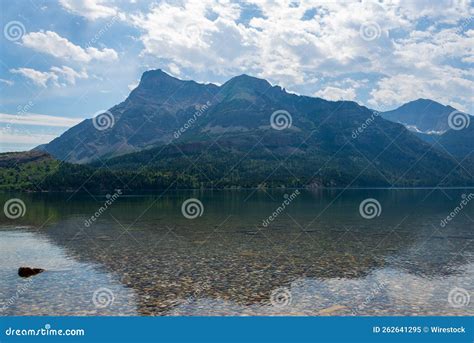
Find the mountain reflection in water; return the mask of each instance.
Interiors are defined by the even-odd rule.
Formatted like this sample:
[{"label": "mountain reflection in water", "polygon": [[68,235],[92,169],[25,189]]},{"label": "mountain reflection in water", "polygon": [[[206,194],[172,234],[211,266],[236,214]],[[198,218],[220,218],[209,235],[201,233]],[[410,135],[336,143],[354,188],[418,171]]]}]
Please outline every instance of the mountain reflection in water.
[{"label": "mountain reflection in water", "polygon": [[[106,197],[77,196],[44,194],[19,195],[27,205],[27,214],[19,221],[1,218],[0,241],[0,309],[3,315],[452,315],[474,315],[473,303],[455,308],[448,303],[448,294],[455,286],[471,291],[474,283],[473,232],[474,205],[470,204],[444,228],[439,223],[458,205],[464,190],[348,190],[343,193],[336,191],[303,192],[267,228],[260,225],[285,199],[283,191],[203,191],[167,193],[163,195],[122,196],[88,228],[83,224],[105,201]],[[382,207],[382,215],[370,220],[362,218],[359,213],[359,203],[368,197],[377,199]],[[183,217],[180,206],[187,198],[198,198],[204,205],[204,215],[192,220]],[[94,292],[102,288],[109,290],[114,300],[104,308],[97,307],[93,300]],[[46,272],[28,279],[20,279],[15,272],[22,265],[44,268]],[[12,195],[1,194],[3,203]],[[22,284],[27,291],[17,292]]]}]

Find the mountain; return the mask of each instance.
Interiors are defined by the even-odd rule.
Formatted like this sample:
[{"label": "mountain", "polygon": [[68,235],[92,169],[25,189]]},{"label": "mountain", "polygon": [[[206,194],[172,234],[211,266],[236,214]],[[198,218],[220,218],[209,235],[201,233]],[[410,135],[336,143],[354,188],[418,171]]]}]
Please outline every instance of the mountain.
[{"label": "mountain", "polygon": [[462,159],[466,157],[474,159],[474,122],[471,122],[469,126],[460,130],[450,130],[445,133],[438,138],[436,142],[452,155],[459,159]]},{"label": "mountain", "polygon": [[382,112],[382,117],[389,120],[403,124],[409,129],[415,132],[441,134],[449,129],[448,120],[449,114],[457,110],[450,106],[445,106],[432,100],[426,99],[419,99],[405,104],[392,111]]},{"label": "mountain", "polygon": [[463,126],[458,126],[458,130],[450,129],[441,134],[430,134],[418,132],[414,132],[415,135],[426,142],[430,144],[435,148],[443,152],[446,152],[451,155],[460,160],[465,158],[474,159],[474,116],[467,117],[467,114],[461,114],[463,118],[471,118],[467,122],[459,122],[459,124],[465,123]]},{"label": "mountain", "polygon": [[42,148],[56,158],[75,163],[88,163],[87,168],[67,164],[45,181],[52,189],[61,181],[63,190],[83,183],[91,187],[143,189],[208,187],[215,188],[243,187],[404,186],[465,185],[474,183],[467,171],[459,166],[454,158],[445,152],[435,149],[406,129],[403,125],[386,120],[367,108],[350,101],[331,101],[288,93],[279,86],[273,86],[265,80],[245,75],[234,77],[221,86],[179,80],[158,69],[144,73],[138,86],[125,101],[109,110],[113,117],[113,124],[105,130],[98,130],[92,120],[85,120]]},{"label": "mountain", "polygon": [[113,107],[103,116],[104,120],[112,120],[113,124],[110,128],[102,131],[95,128],[92,118],[85,120],[67,131],[62,135],[40,148],[61,160],[77,163],[86,163],[96,159],[140,150],[163,143],[167,143],[172,139],[173,131],[178,127],[180,122],[194,113],[196,105],[203,104],[212,99],[218,91],[218,87],[211,84],[206,85],[197,83],[193,81],[183,81],[172,77],[160,70],[144,72],[138,87],[132,91],[125,101]]}]

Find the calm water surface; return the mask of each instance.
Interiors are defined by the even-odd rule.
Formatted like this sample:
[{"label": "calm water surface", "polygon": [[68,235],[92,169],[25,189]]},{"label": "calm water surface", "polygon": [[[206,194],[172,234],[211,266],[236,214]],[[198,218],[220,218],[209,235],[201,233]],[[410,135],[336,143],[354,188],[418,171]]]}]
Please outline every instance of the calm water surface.
[{"label": "calm water surface", "polygon": [[[122,195],[88,227],[84,224],[107,200],[106,196],[92,196],[88,194],[0,194],[1,204],[11,198],[21,198],[26,205],[26,216],[15,220],[0,216],[0,315],[474,315],[474,300],[469,299],[474,290],[474,199],[444,227],[439,223],[461,203],[463,194],[474,193],[474,190],[361,190],[303,191],[266,227],[261,225],[293,191],[201,191],[143,195]],[[203,216],[188,220],[181,214],[181,205],[187,198],[198,198],[204,206]],[[359,204],[366,198],[376,198],[382,206],[380,216],[365,220],[359,213]],[[23,280],[16,272],[21,265],[47,269],[44,273]],[[454,288],[455,306],[447,300]],[[456,294],[462,288],[466,293]]]}]

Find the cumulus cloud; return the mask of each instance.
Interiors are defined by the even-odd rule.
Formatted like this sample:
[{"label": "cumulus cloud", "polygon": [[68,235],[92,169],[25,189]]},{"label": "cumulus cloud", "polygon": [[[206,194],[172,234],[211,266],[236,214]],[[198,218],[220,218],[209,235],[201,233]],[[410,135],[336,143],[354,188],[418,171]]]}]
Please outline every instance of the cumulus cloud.
[{"label": "cumulus cloud", "polygon": [[[428,0],[390,0],[332,1],[316,2],[312,0],[282,1],[253,0],[245,3],[213,0],[163,1],[144,6],[133,6],[133,12],[124,10],[131,7],[120,1],[60,0],[61,5],[70,12],[92,20],[110,17],[119,18],[133,26],[130,31],[144,46],[137,58],[139,47],[123,57],[133,58],[132,64],[158,66],[176,76],[218,83],[238,74],[245,73],[261,77],[301,94],[311,94],[333,100],[341,99],[354,100],[379,109],[385,109],[419,97],[429,98],[467,110],[472,102],[474,50],[473,8],[467,0],[440,0],[435,2]],[[21,45],[57,58],[94,68],[93,61],[110,61],[118,59],[117,51],[108,48],[82,47],[52,31],[41,31],[24,34]],[[72,85],[79,79],[87,77],[85,72],[54,67],[44,72],[28,68],[12,69],[40,86],[55,85]]]},{"label": "cumulus cloud", "polygon": [[444,104],[448,104],[460,110],[467,111],[471,111],[468,107],[472,100],[472,89],[474,89],[474,81],[460,77],[449,73],[449,70],[439,70],[439,75],[445,75],[445,79],[441,77],[431,78],[429,74],[424,76],[420,75],[403,74],[395,75],[381,79],[370,93],[371,97],[369,101],[370,104],[377,107],[382,105],[394,107],[399,104],[420,98],[429,98],[434,99]]},{"label": "cumulus cloud", "polygon": [[59,77],[63,77],[65,80],[67,84],[73,85],[76,83],[76,79],[86,79],[88,78],[88,74],[83,70],[79,72],[78,72],[71,68],[66,66],[62,66],[61,68],[59,67],[53,67],[49,70],[54,73]]},{"label": "cumulus cloud", "polygon": [[57,58],[79,62],[83,63],[87,63],[93,60],[99,60],[106,61],[117,60],[118,56],[115,50],[109,48],[99,49],[92,47],[83,48],[74,44],[67,39],[58,35],[56,32],[50,31],[41,31],[37,32],[32,32],[27,34],[22,37],[22,44],[37,51],[51,55]]},{"label": "cumulus cloud", "polygon": [[472,101],[472,90],[474,86],[474,75],[472,68],[466,67],[460,63],[467,63],[474,58],[474,30],[469,30],[461,33],[458,27],[441,29],[436,32],[413,31],[407,37],[396,40],[396,44],[390,55],[380,57],[382,62],[391,65],[384,72],[385,76],[378,80],[370,93],[371,97],[368,102],[373,106],[386,105],[395,105],[421,97],[434,99],[462,110],[467,110],[469,105]]},{"label": "cumulus cloud", "polygon": [[53,81],[51,82],[56,83],[58,78],[56,74],[49,72],[43,72],[30,68],[18,68],[16,69],[10,69],[10,72],[15,74],[19,74],[29,79],[34,83],[39,86],[46,87],[48,82],[49,81]]},{"label": "cumulus cloud", "polygon": [[[236,23],[240,15],[240,8],[236,5],[224,5],[207,1],[190,1],[181,6],[177,4],[162,3],[151,8],[150,12],[145,14],[132,16],[132,22],[144,32],[141,38],[145,48],[143,54],[153,55],[160,50],[159,57],[168,59],[173,62],[176,66],[193,68],[197,71],[213,71],[218,74],[227,74],[229,70],[238,70],[245,66],[239,62],[245,62],[249,54],[249,48],[256,53],[254,46],[255,42],[251,42],[252,38],[244,28]],[[208,18],[207,14],[212,13],[219,16],[215,20]]]},{"label": "cumulus cloud", "polygon": [[355,100],[356,98],[356,93],[354,88],[349,88],[345,89],[334,87],[329,86],[317,92],[313,95],[329,100]]},{"label": "cumulus cloud", "polygon": [[10,69],[10,72],[14,74],[19,74],[33,82],[35,84],[42,87],[47,87],[48,85],[52,85],[58,87],[62,87],[68,85],[73,85],[76,83],[76,79],[87,79],[88,75],[85,70],[78,72],[71,68],[66,66],[60,67],[51,67],[49,71],[40,71],[30,68],[24,68]]},{"label": "cumulus cloud", "polygon": [[110,17],[118,14],[115,8],[108,4],[108,1],[100,0],[60,0],[59,3],[67,10],[72,13],[76,15],[83,16],[89,20],[93,20]]},{"label": "cumulus cloud", "polygon": [[[370,45],[359,37],[359,29],[361,24],[377,15],[383,20],[385,25],[382,40],[386,38],[388,28],[406,26],[407,22],[391,16],[381,8],[374,7],[370,12],[358,3],[334,4],[330,2],[318,5],[317,15],[308,20],[302,20],[306,12],[314,8],[314,3],[302,2],[296,6],[285,3],[277,3],[257,2],[261,15],[255,16],[246,24],[239,21],[243,9],[237,5],[225,6],[210,0],[205,1],[188,1],[184,5],[163,3],[152,8],[149,13],[139,16],[132,16],[134,24],[145,32],[141,37],[145,47],[144,53],[172,60],[182,66],[203,69],[210,69],[219,74],[231,75],[238,71],[252,72],[264,77],[275,77],[297,83],[304,82],[307,74],[316,68],[324,72],[323,67],[340,67],[342,72],[351,68],[364,70],[364,63],[358,63],[359,55],[370,54]],[[326,73],[341,72],[333,68]]]},{"label": "cumulus cloud", "polygon": [[[146,13],[130,16],[131,23],[142,31],[140,38],[144,46],[142,56],[156,58],[160,64],[171,64],[182,72],[187,69],[197,73],[207,73],[215,78],[232,76],[243,72],[266,78],[285,87],[334,99],[341,98],[359,100],[377,106],[400,102],[422,96],[449,103],[465,104],[471,101],[469,87],[472,91],[472,72],[458,63],[471,63],[473,59],[473,32],[469,28],[473,10],[468,1],[451,0],[429,1],[366,1],[355,2],[329,1],[317,3],[307,0],[288,2],[252,1],[252,11],[240,4],[224,4],[213,0],[191,1],[183,2],[163,2],[153,6]],[[338,85],[333,82],[336,78],[344,79],[350,76],[358,81],[370,78],[370,82],[366,82],[359,87],[352,85]],[[362,27],[371,27],[370,36]]]}]

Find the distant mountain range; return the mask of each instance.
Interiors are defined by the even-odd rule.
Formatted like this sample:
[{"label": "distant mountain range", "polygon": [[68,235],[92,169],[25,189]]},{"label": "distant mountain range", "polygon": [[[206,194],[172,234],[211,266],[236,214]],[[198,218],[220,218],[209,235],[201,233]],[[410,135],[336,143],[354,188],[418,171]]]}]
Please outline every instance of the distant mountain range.
[{"label": "distant mountain range", "polygon": [[450,106],[445,106],[432,100],[426,99],[419,99],[407,103],[392,111],[383,112],[382,116],[386,119],[403,124],[409,129],[415,132],[431,134],[441,134],[450,129],[448,122],[448,118],[450,114],[457,111],[456,109]]},{"label": "distant mountain range", "polygon": [[[279,86],[273,86],[265,80],[243,75],[232,78],[221,86],[179,80],[160,70],[153,70],[144,73],[139,84],[126,99],[95,119],[85,120],[48,144],[39,148],[57,159],[66,161],[55,175],[46,178],[45,188],[72,188],[83,180],[90,187],[128,187],[136,189],[170,187],[184,188],[207,187],[219,188],[236,187],[289,187],[469,185],[474,183],[471,176],[452,154],[428,143],[393,120],[425,130],[446,130],[443,121],[447,107],[429,100],[418,100],[381,115],[352,101],[331,101],[288,93]],[[458,139],[472,141],[472,135],[465,130],[448,133],[445,140],[447,149],[460,150],[455,154],[470,154],[469,145],[463,146],[456,143]],[[427,112],[429,107],[437,110],[430,126]],[[417,108],[424,120],[415,121]],[[89,164],[83,167],[69,163]]]},{"label": "distant mountain range", "polygon": [[[458,158],[474,158],[470,155],[474,152],[474,117],[466,113],[464,113],[450,106],[446,106],[432,100],[426,99],[419,99],[405,104],[394,110],[381,113],[382,117],[389,120],[403,124],[418,137],[431,144],[436,148],[442,151],[449,153]],[[455,122],[460,119],[459,123]]]}]

